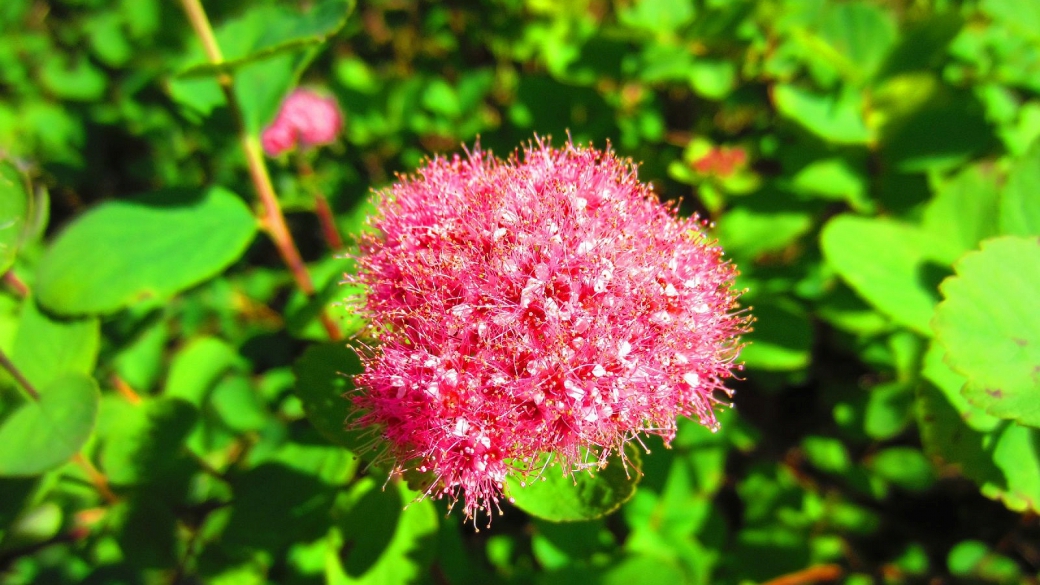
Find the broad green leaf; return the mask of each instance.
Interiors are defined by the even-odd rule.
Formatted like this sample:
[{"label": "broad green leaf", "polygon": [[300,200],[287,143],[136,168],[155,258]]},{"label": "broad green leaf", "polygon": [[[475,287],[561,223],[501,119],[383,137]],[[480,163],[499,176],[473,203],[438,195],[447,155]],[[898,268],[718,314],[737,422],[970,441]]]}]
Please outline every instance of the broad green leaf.
[{"label": "broad green leaf", "polygon": [[545,469],[541,477],[526,482],[509,475],[506,480],[506,491],[512,503],[532,516],[556,522],[578,521],[594,519],[610,514],[631,498],[641,477],[641,457],[637,448],[626,442],[624,460],[616,454],[610,457],[605,468],[591,472],[579,471],[567,474],[555,462]]},{"label": "broad green leaf", "polygon": [[0,274],[6,272],[13,263],[21,243],[31,208],[31,202],[22,177],[15,166],[7,161],[0,160]]},{"label": "broad green leaf", "polygon": [[976,249],[981,240],[998,234],[998,177],[991,171],[980,165],[975,165],[964,170],[951,180],[939,186],[935,195],[924,208],[922,228],[935,236],[938,243],[942,243],[947,257],[952,261],[968,251]]},{"label": "broad green leaf", "polygon": [[414,501],[418,494],[405,489],[402,483],[394,483],[381,492],[379,484],[370,478],[366,478],[356,484],[352,490],[335,505],[336,529],[328,540],[325,568],[325,580],[331,585],[368,585],[415,582],[423,577],[433,559],[439,522],[435,508],[429,500]]},{"label": "broad green leaf", "polygon": [[956,265],[956,275],[944,281],[941,287],[945,300],[938,306],[933,323],[937,339],[946,350],[948,363],[968,380],[961,392],[974,405],[999,418],[1010,419],[1035,427],[1040,427],[1040,310],[1040,237],[1027,238],[1007,236],[983,242],[981,250],[964,256]]},{"label": "broad green leaf", "polygon": [[197,64],[185,69],[180,76],[187,77],[234,72],[242,66],[284,53],[297,51],[322,44],[344,27],[355,6],[355,0],[321,0],[309,10],[302,13],[285,7],[258,5],[237,19],[229,22],[217,29],[217,39],[224,55],[224,61],[218,64],[206,62]]},{"label": "broad green leaf", "polygon": [[67,461],[80,450],[93,431],[98,408],[99,392],[96,382],[92,378],[75,372],[63,375],[39,389],[40,400],[26,402],[0,423],[0,445],[5,445],[0,451],[0,476],[28,476],[37,475],[59,466]]},{"label": "broad green leaf", "polygon": [[159,191],[136,199],[105,202],[77,218],[62,231],[41,260],[37,272],[37,293],[43,306],[58,313],[67,315],[112,313],[142,298],[166,298],[218,274],[239,258],[253,239],[258,224],[248,208],[235,194],[221,188],[211,188],[201,192],[174,190]]},{"label": "broad green leaf", "polygon": [[840,55],[840,60],[835,64],[845,77],[854,83],[862,83],[871,78],[895,42],[897,34],[895,23],[891,13],[872,3],[859,1],[828,4],[822,13],[819,25],[819,34],[834,50],[817,52],[812,55]]},{"label": "broad green leaf", "polygon": [[898,323],[926,335],[932,334],[929,323],[936,303],[939,299],[937,284],[947,272],[947,260],[936,252],[937,246],[933,237],[912,226],[885,219],[870,219],[848,215],[842,215],[830,221],[821,232],[821,247],[827,261],[858,294],[875,307]]},{"label": "broad green leaf", "polygon": [[38,388],[47,385],[58,377],[70,372],[74,372],[91,376],[97,362],[100,345],[100,325],[97,318],[68,319],[56,319],[41,311],[33,299],[29,298],[24,301],[11,359],[28,381]]},{"label": "broad green leaf", "polygon": [[1015,163],[1010,172],[1001,193],[999,225],[1001,233],[1010,235],[1029,236],[1040,235],[1040,140],[1037,140],[1027,154]]},{"label": "broad green leaf", "polygon": [[361,363],[355,350],[342,343],[329,343],[311,346],[296,363],[293,368],[296,375],[296,394],[302,402],[308,419],[324,437],[335,444],[359,451],[362,430],[347,429],[346,422],[354,410],[349,398],[343,395],[354,389],[352,376],[361,373]]},{"label": "broad green leaf", "polygon": [[211,76],[223,73],[233,73],[235,98],[240,106],[247,131],[255,135],[274,118],[282,100],[297,83],[305,68],[317,55],[324,43],[344,27],[355,4],[354,0],[323,0],[305,12],[279,5],[255,5],[239,17],[217,28],[216,35],[225,60],[219,64],[205,62],[201,47],[196,47],[191,58],[197,62],[170,83],[170,90],[175,100],[201,115],[207,115],[216,107],[224,103],[224,98],[215,79],[197,79],[199,75]]},{"label": "broad green leaf", "polygon": [[945,365],[942,347],[934,341],[924,359],[923,376],[928,382],[920,385],[918,395],[918,416],[923,445],[927,454],[952,467],[980,486],[982,494],[989,498],[1000,501],[1011,510],[1040,512],[1040,455],[1036,448],[1040,435],[1040,431],[996,418],[973,406],[960,394],[966,379]]},{"label": "broad green leaf", "polygon": [[773,94],[778,112],[804,126],[807,130],[828,141],[840,144],[865,144],[871,141],[871,135],[863,117],[862,95],[853,91],[845,91],[837,95],[819,95],[793,85],[777,85]]}]

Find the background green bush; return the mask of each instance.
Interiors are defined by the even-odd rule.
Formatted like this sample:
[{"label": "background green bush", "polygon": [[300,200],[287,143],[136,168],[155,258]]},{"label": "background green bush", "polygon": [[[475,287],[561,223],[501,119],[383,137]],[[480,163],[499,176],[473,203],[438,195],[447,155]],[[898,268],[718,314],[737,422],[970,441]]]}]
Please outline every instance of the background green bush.
[{"label": "background green bush", "polygon": [[[5,370],[0,376],[0,581],[7,583],[488,583],[742,583],[788,577],[787,583],[1038,582],[1040,554],[1040,143],[1040,3],[1030,0],[947,2],[803,0],[496,0],[440,2],[314,0],[306,3],[223,0],[205,2],[228,64],[218,69],[208,63],[179,3],[156,0],[7,0],[0,5],[0,328]],[[345,334],[364,325],[337,301],[348,295],[338,281],[352,265],[324,239],[314,208],[322,193],[348,246],[364,227],[370,193],[434,153],[454,152],[475,141],[503,156],[536,134],[607,144],[641,163],[640,176],[687,213],[701,212],[737,266],[756,320],[735,400],[716,435],[687,420],[670,450],[651,440],[637,492],[617,513],[585,522],[552,524],[507,505],[490,529],[475,530],[440,502],[411,502],[414,494],[341,448],[345,391],[358,360],[319,323],[324,310]],[[343,138],[328,148],[268,162],[280,203],[317,290],[311,298],[301,292],[256,220],[260,209],[237,132],[256,137],[291,88],[301,83],[332,93],[346,114]],[[216,80],[220,72],[234,75],[230,108]]]}]

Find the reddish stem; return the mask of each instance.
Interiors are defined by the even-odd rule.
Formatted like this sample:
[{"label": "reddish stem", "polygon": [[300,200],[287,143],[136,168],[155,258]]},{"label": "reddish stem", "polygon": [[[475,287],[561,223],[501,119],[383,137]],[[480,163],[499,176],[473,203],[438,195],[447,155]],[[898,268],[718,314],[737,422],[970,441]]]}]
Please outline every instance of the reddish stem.
[{"label": "reddish stem", "polygon": [[2,281],[19,296],[23,298],[27,297],[30,291],[25,283],[19,279],[12,269],[11,269],[4,273]]},{"label": "reddish stem", "polygon": [[[298,287],[308,297],[313,296],[315,288],[293,238],[288,228],[265,163],[259,141],[249,135],[233,91],[233,83],[229,74],[218,74],[218,81],[239,128],[239,139],[247,160],[249,172],[262,207],[260,222],[262,229],[269,234]],[[224,63],[224,59],[207,16],[199,0],[180,0],[193,29],[200,38],[209,61],[214,64]],[[342,337],[338,327],[323,310],[320,319],[330,339],[337,340]]]},{"label": "reddish stem", "polygon": [[824,582],[834,581],[841,578],[844,574],[844,570],[841,566],[834,564],[815,565],[814,566],[778,577],[765,582],[761,585],[806,585]]}]

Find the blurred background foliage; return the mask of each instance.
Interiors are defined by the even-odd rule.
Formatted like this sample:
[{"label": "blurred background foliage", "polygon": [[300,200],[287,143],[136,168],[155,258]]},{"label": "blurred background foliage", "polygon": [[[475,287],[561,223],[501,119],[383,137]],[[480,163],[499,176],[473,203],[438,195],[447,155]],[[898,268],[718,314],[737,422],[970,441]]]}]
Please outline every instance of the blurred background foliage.
[{"label": "blurred background foliage", "polygon": [[[156,0],[6,0],[0,4],[0,250],[0,347],[25,380],[0,373],[0,581],[7,583],[751,583],[1037,583],[1040,570],[1040,304],[1040,4],[1034,0],[924,1],[744,0],[394,0],[290,2],[206,0],[231,72],[238,109],[228,106],[179,3]],[[359,463],[340,443],[348,378],[358,363],[342,342],[331,342],[316,317],[325,307],[346,334],[363,325],[337,301],[348,294],[337,283],[352,264],[322,238],[314,193],[325,194],[348,247],[364,226],[370,194],[433,153],[455,152],[476,141],[504,156],[536,134],[606,144],[641,163],[640,176],[685,213],[701,212],[742,273],[740,284],[757,320],[734,401],[716,435],[686,423],[669,451],[650,440],[637,493],[617,512],[591,521],[552,524],[512,507],[479,532],[439,502],[412,502],[414,493]],[[298,83],[334,94],[347,118],[341,140],[329,147],[268,162],[282,206],[318,290],[311,300],[299,291],[254,217],[258,206],[236,135],[239,119],[253,136],[272,119],[281,99]]]}]

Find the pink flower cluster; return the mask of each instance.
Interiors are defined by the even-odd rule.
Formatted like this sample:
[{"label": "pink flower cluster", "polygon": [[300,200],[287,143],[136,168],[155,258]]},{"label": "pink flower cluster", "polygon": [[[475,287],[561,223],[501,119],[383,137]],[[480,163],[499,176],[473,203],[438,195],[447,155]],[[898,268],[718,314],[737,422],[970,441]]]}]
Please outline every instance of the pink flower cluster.
[{"label": "pink flower cluster", "polygon": [[261,136],[261,143],[268,156],[278,156],[297,147],[308,147],[332,143],[342,129],[343,120],[336,101],[330,97],[325,97],[306,89],[295,89],[283,103],[273,123],[265,129]]},{"label": "pink flower cluster", "polygon": [[382,193],[374,233],[362,241],[357,281],[369,290],[364,306],[378,342],[362,356],[366,371],[357,377],[354,401],[362,415],[351,424],[379,428],[396,472],[415,470],[426,476],[425,495],[463,499],[466,516],[497,506],[507,474],[538,475],[535,460],[550,452],[569,470],[595,468],[641,433],[674,438],[677,417],[695,417],[711,429],[718,426],[712,409],[732,372],[748,319],[736,310],[735,269],[703,232],[698,218],[681,219],[637,179],[635,165],[611,153],[569,143],[557,150],[539,140],[505,162],[477,148],[466,158],[437,159]]}]

